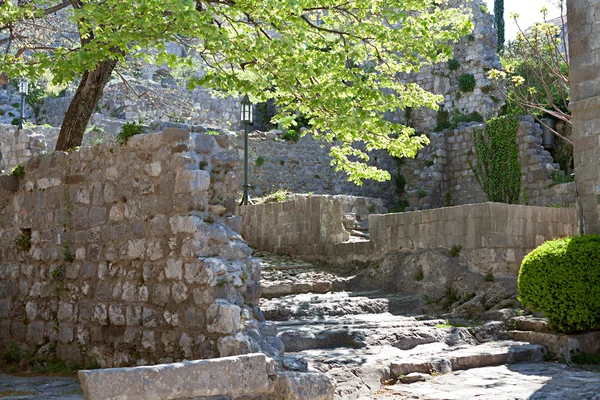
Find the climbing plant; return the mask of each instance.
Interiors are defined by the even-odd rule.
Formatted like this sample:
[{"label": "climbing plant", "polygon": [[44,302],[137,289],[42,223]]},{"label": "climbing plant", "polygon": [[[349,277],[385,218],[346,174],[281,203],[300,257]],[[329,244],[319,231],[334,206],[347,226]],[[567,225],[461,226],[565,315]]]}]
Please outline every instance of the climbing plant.
[{"label": "climbing plant", "polygon": [[518,122],[516,116],[510,115],[491,119],[485,123],[485,130],[474,130],[475,165],[470,163],[476,179],[481,186],[490,201],[508,203],[518,203],[521,187],[521,168],[519,158],[519,151],[516,136]]}]

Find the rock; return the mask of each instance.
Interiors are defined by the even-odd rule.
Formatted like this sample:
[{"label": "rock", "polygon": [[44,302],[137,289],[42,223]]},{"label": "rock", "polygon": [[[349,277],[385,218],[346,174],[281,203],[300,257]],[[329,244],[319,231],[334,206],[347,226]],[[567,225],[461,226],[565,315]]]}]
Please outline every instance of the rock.
[{"label": "rock", "polygon": [[275,394],[270,397],[271,400],[332,400],[334,397],[334,382],[327,375],[319,373],[284,372],[278,376],[275,386]]},{"label": "rock", "polygon": [[404,384],[409,384],[417,382],[423,382],[428,380],[431,379],[431,376],[424,373],[414,372],[400,377],[400,382]]}]

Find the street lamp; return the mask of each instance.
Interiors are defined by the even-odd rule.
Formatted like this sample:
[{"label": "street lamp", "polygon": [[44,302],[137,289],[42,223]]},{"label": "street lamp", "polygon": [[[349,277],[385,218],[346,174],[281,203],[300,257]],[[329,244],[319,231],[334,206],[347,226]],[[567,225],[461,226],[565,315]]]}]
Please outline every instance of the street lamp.
[{"label": "street lamp", "polygon": [[19,130],[23,129],[24,109],[25,102],[25,98],[28,94],[28,80],[24,78],[19,82],[19,86],[18,91],[21,96],[21,103],[20,122],[18,128]]},{"label": "street lamp", "polygon": [[244,179],[243,194],[242,199],[240,205],[246,205],[250,202],[249,197],[249,190],[250,186],[248,180],[248,154],[249,150],[248,139],[248,126],[253,120],[253,105],[250,101],[247,95],[241,100],[241,122],[244,126]]}]

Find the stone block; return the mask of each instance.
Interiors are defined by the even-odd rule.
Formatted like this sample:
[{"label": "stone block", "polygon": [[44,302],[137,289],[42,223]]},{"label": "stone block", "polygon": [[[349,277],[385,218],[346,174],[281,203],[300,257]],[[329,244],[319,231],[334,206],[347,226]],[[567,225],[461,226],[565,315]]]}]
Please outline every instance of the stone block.
[{"label": "stone block", "polygon": [[224,300],[217,299],[216,302],[210,305],[207,311],[207,328],[210,333],[220,333],[229,334],[240,329],[241,319],[241,310],[239,306],[230,303]]},{"label": "stone block", "polygon": [[262,354],[252,354],[242,356],[159,365],[149,367],[121,368],[87,371],[79,371],[79,377],[85,398],[91,400],[101,399],[106,400],[126,399],[130,400],[171,399],[226,396],[233,398],[244,396],[256,396],[266,394],[269,390],[269,378],[267,374],[267,358]]}]

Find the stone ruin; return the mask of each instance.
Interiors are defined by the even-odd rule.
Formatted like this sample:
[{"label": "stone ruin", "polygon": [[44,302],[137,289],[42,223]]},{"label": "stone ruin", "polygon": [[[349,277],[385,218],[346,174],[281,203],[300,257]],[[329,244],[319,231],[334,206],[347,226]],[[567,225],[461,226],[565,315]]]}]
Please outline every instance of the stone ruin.
[{"label": "stone ruin", "polygon": [[268,353],[276,356],[282,349],[275,338],[270,345],[259,331],[267,332],[256,304],[259,294],[260,265],[250,257],[251,250],[240,237],[240,221],[230,213],[239,182],[237,173],[231,170],[237,159],[227,151],[226,137],[218,138],[175,130],[168,130],[161,134],[134,137],[124,146],[109,144],[81,149],[70,153],[59,152],[34,158],[25,164],[25,177],[2,176],[1,235],[2,320],[0,324],[3,345],[11,340],[38,354],[54,352],[62,359],[84,364],[95,358],[104,367],[165,362],[181,359],[221,357],[269,348]]}]

